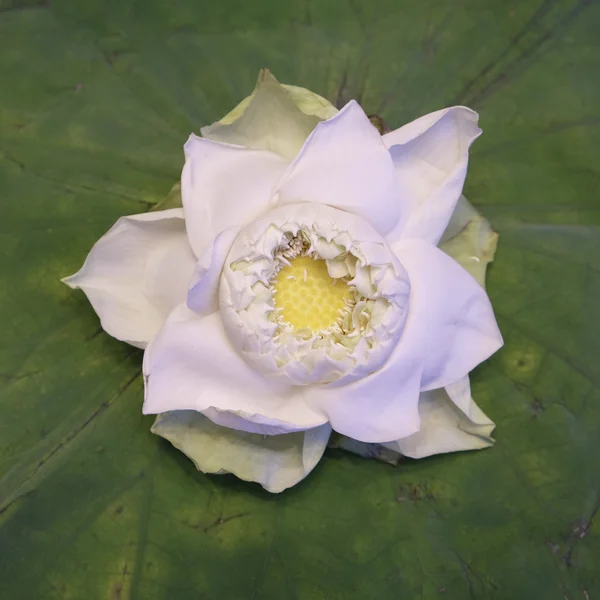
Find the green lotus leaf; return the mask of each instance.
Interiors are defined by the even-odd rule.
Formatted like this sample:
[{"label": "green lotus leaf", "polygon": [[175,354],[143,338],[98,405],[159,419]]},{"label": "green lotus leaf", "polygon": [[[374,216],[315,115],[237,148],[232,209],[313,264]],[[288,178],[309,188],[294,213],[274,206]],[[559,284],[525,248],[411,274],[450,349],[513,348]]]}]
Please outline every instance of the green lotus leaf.
[{"label": "green lotus leaf", "polygon": [[[592,600],[600,596],[600,483],[600,228],[598,158],[600,152],[599,3],[580,0],[398,3],[385,0],[214,2],[196,1],[0,0],[0,195],[2,204],[0,313],[3,327],[0,361],[0,596],[1,600],[174,600],[225,598],[245,600],[395,599]],[[214,123],[246,97],[262,67],[268,67],[281,81],[312,90],[339,108],[352,98],[393,128],[445,106],[464,105],[478,111],[484,135],[473,145],[464,194],[500,238],[485,280],[506,346],[471,375],[471,396],[496,425],[493,448],[399,461],[397,467],[329,448],[308,478],[278,496],[230,475],[206,475],[169,442],[151,433],[153,419],[142,415],[141,351],[106,336],[83,293],[70,290],[58,280],[78,269],[91,246],[120,216],[145,212],[157,206],[180,177],[185,139],[204,125]],[[443,241],[444,250],[469,258],[486,249],[484,221],[461,228],[474,244],[456,249],[457,235]]]}]

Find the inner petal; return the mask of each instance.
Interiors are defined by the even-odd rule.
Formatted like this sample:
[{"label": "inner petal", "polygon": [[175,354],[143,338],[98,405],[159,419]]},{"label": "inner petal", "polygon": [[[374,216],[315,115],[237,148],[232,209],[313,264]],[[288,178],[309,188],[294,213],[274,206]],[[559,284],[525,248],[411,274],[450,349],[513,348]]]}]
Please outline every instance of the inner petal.
[{"label": "inner petal", "polygon": [[303,329],[307,328],[314,332],[327,329],[335,324],[339,319],[345,307],[353,303],[354,295],[352,288],[348,286],[346,278],[335,279],[329,276],[325,260],[321,259],[315,259],[309,256],[298,256],[290,260],[290,265],[282,268],[272,281],[272,286],[275,291],[275,305],[280,311],[282,318],[296,329]]}]

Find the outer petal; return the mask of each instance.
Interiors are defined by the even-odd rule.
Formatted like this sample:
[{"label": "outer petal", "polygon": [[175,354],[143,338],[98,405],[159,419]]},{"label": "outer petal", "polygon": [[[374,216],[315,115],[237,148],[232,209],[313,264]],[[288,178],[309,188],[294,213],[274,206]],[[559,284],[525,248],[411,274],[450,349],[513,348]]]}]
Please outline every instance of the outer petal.
[{"label": "outer petal", "polygon": [[498,241],[498,234],[491,227],[488,221],[467,201],[465,197],[461,196],[448,227],[440,241],[439,248],[453,258],[475,278],[482,287],[485,285],[485,278],[487,266],[494,258]]},{"label": "outer petal", "polygon": [[203,137],[222,142],[241,145],[250,148],[268,150],[291,160],[297,155],[308,136],[320,120],[317,116],[306,114],[298,107],[289,94],[279,83],[268,70],[264,69],[260,73],[256,88],[240,116],[229,123],[217,123],[201,129]]},{"label": "outer petal", "polygon": [[326,424],[310,430],[273,436],[269,436],[226,428],[215,424],[197,411],[176,411],[160,414],[152,427],[152,432],[163,437],[188,456],[195,464],[198,469],[206,473],[226,474],[231,473],[244,480],[257,482],[270,492],[277,493],[294,485],[306,477],[318,463],[325,449],[332,429]]},{"label": "outer petal", "polygon": [[233,227],[221,232],[200,258],[194,270],[187,298],[187,304],[189,308],[199,315],[207,315],[219,309],[218,291],[220,279],[225,261],[232,244],[239,232],[239,228]]},{"label": "outer petal", "polygon": [[336,116],[326,121],[319,123],[277,187],[281,204],[301,202],[316,202],[336,207],[359,215],[375,226],[381,234],[385,234],[392,230],[398,218],[397,185],[392,161],[379,133],[356,102],[351,100]]},{"label": "outer petal", "polygon": [[471,144],[482,132],[477,125],[478,114],[465,107],[453,107],[432,113],[383,136],[384,143],[389,149],[395,166],[402,207],[402,214],[396,228],[387,235],[390,242],[410,238],[421,238],[437,244],[447,226],[461,193],[467,172],[468,150]]},{"label": "outer petal", "polygon": [[444,389],[439,389],[421,393],[419,404],[419,411],[421,418],[421,430],[405,438],[382,444],[385,448],[396,451],[403,455],[413,458],[421,458],[435,454],[484,448],[493,445],[493,440],[490,436],[495,424],[478,408],[471,398],[468,376]]},{"label": "outer petal", "polygon": [[161,327],[172,309],[183,301],[194,267],[195,260],[187,240],[182,208],[122,217],[94,246],[80,271],[62,280],[71,287],[82,289],[100,318],[103,329],[114,337],[143,349]]},{"label": "outer petal", "polygon": [[407,323],[399,345],[408,348],[413,356],[418,356],[424,363],[420,390],[424,391],[443,387],[462,378],[501,347],[503,342],[495,320],[489,298],[479,284],[455,261],[434,246],[418,240],[407,240],[391,246],[408,273],[411,283],[410,307]]},{"label": "outer petal", "polygon": [[316,116],[321,120],[329,119],[339,112],[335,106],[325,98],[303,87],[293,85],[281,84],[299,109],[306,114]]},{"label": "outer petal", "polygon": [[249,149],[221,143],[191,135],[185,146],[186,161],[182,175],[182,197],[190,245],[199,259],[215,237],[225,229],[246,224],[256,218],[269,208],[273,188],[283,173],[288,163],[281,157],[269,151]]},{"label": "outer petal", "polygon": [[[304,114],[317,116],[320,120],[325,120],[334,116],[338,111],[330,102],[321,96],[305,88],[297,86],[285,84],[280,84],[280,86],[289,96],[294,103]],[[268,77],[275,79],[268,69],[262,69],[259,75],[257,83],[254,90],[251,95],[245,98],[225,116],[217,122],[220,124],[230,124],[242,117],[256,94],[262,80]]]},{"label": "outer petal", "polygon": [[218,424],[254,433],[277,434],[305,430],[325,424],[327,420],[325,416],[305,404],[302,389],[268,380],[250,367],[233,349],[225,333],[218,312],[203,318],[195,315],[183,304],[172,312],[162,329],[146,350],[143,368],[146,386],[143,414],[154,414],[177,410],[195,410],[203,413]]}]

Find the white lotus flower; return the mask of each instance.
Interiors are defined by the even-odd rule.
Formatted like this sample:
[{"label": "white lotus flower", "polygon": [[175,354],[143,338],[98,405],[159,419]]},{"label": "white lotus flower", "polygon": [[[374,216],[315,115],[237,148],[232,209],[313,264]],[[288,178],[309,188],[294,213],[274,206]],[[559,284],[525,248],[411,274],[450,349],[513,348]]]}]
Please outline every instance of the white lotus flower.
[{"label": "white lotus flower", "polygon": [[[447,228],[460,197],[467,169],[469,144],[480,134],[476,113],[464,107],[449,108],[425,116],[382,137],[355,100],[338,111],[323,98],[301,88],[282,86],[264,70],[254,92],[224,119],[187,140],[181,184],[183,207],[122,218],[92,249],[81,270],[64,282],[85,292],[109,335],[144,349],[145,414],[159,414],[153,429],[187,454],[204,472],[231,472],[244,479],[257,481],[270,491],[280,491],[304,478],[321,458],[332,429],[357,444],[376,443],[412,457],[489,445],[493,425],[471,400],[468,373],[503,345],[481,277],[494,249],[469,249],[478,281],[437,245],[446,231],[446,246],[459,238]],[[483,222],[462,199],[456,215],[478,231],[469,233],[468,243],[477,245]]]}]

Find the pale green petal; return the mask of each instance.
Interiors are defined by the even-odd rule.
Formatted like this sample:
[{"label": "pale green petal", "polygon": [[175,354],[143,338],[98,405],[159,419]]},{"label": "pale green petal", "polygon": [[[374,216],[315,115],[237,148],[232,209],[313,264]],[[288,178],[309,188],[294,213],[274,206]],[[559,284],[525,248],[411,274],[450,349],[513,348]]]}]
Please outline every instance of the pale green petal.
[{"label": "pale green petal", "polygon": [[498,241],[498,235],[491,227],[488,221],[462,196],[457,205],[450,222],[439,244],[439,248],[458,262],[483,286],[485,286],[485,277],[487,265],[492,261],[495,254]]},{"label": "pale green petal", "polygon": [[419,412],[421,419],[421,428],[419,432],[397,441],[382,444],[385,448],[396,451],[405,456],[413,458],[421,458],[435,454],[467,450],[479,449],[491,446],[494,442],[490,436],[494,428],[494,424],[477,406],[470,397],[470,390],[467,399],[463,398],[460,402],[468,407],[469,417],[452,401],[447,388],[421,393],[419,401]]},{"label": "pale green petal", "polygon": [[[279,85],[285,90],[296,105],[304,114],[317,116],[321,120],[325,120],[330,118],[335,115],[338,111],[330,102],[321,96],[305,88],[297,86],[284,84]],[[261,84],[261,78],[270,76],[274,80],[274,76],[267,69],[263,69],[260,74],[256,85],[251,95],[246,97],[233,109],[217,122],[225,125],[233,123],[243,115]]]},{"label": "pale green petal", "polygon": [[319,95],[305,88],[292,85],[282,84],[282,86],[299,109],[306,114],[316,116],[321,120],[326,120],[337,114],[338,109],[326,99]]},{"label": "pale green petal", "polygon": [[244,146],[257,149],[269,150],[291,160],[296,156],[308,136],[320,121],[331,116],[331,109],[335,110],[326,100],[307,90],[293,86],[282,86],[267,69],[263,69],[260,73],[256,87],[252,94],[245,99],[220,121],[201,129],[202,136],[216,141]]},{"label": "pale green petal", "polygon": [[178,180],[172,187],[165,197],[158,202],[152,207],[151,211],[171,209],[172,208],[182,208],[183,204],[181,194],[181,185]]},{"label": "pale green petal", "polygon": [[328,424],[302,432],[270,436],[250,433],[224,427],[215,424],[199,412],[186,410],[163,413],[158,415],[152,428],[152,432],[166,439],[190,458],[198,469],[206,473],[219,474],[231,473],[244,480],[257,482],[270,492],[277,493],[296,484],[307,476],[320,460],[332,431]]}]

